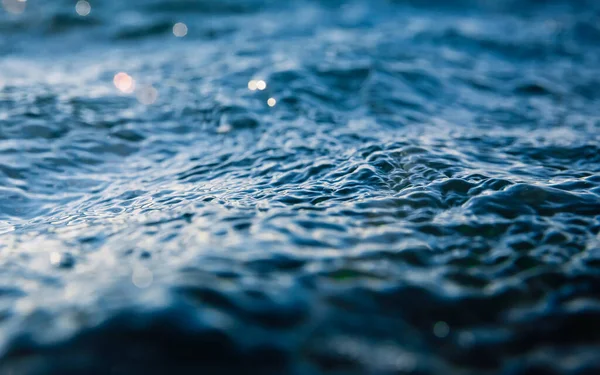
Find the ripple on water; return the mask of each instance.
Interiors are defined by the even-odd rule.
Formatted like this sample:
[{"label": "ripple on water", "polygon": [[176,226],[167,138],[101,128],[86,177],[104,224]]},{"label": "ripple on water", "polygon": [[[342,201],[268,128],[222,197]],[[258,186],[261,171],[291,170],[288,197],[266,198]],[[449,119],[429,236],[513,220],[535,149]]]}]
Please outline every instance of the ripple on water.
[{"label": "ripple on water", "polygon": [[[331,374],[445,374],[459,371],[468,374],[592,374],[600,371],[597,354],[600,332],[593,328],[600,317],[600,116],[597,90],[599,53],[598,2],[590,1],[525,2],[472,0],[454,2],[374,1],[187,1],[94,2],[88,16],[77,15],[74,4],[28,2],[23,14],[0,13],[0,84],[0,371],[9,374],[194,374],[198,373]],[[185,35],[174,33],[174,25],[186,25]]]}]

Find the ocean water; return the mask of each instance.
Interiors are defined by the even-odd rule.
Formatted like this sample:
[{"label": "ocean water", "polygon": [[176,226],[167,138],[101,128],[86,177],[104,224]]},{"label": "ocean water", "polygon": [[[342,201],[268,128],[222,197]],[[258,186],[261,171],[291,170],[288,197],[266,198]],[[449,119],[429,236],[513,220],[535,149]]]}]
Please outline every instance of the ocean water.
[{"label": "ocean water", "polygon": [[2,0],[0,12],[0,375],[135,374],[466,374],[600,374],[600,1],[478,0],[435,1],[383,0],[329,1],[207,0],[103,0],[76,1]]}]

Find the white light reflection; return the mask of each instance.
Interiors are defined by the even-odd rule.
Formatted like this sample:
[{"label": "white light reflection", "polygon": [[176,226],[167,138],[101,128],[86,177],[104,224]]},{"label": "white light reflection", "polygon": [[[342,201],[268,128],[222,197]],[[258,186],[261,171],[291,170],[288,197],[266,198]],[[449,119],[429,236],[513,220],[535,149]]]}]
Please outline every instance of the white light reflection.
[{"label": "white light reflection", "polygon": [[173,34],[177,37],[183,37],[187,35],[188,31],[187,25],[181,22],[177,23],[173,26]]},{"label": "white light reflection", "polygon": [[52,252],[50,255],[50,263],[53,265],[59,265],[61,261],[62,257],[60,253],[56,252]]},{"label": "white light reflection", "polygon": [[90,14],[91,10],[91,6],[89,2],[84,0],[81,0],[76,3],[75,9],[77,14],[84,17]]},{"label": "white light reflection", "polygon": [[24,12],[27,4],[27,0],[2,0],[2,7],[8,12],[14,14],[20,14]]},{"label": "white light reflection", "polygon": [[257,81],[255,80],[250,80],[248,83],[248,89],[252,91],[256,91],[257,89]]},{"label": "white light reflection", "polygon": [[54,266],[60,268],[69,268],[73,266],[74,264],[74,259],[72,255],[70,253],[52,252],[50,255],[50,263]]},{"label": "white light reflection", "polygon": [[220,125],[217,129],[217,133],[222,134],[224,134],[229,132],[232,130],[232,126],[228,124],[222,124],[224,125]]},{"label": "white light reflection", "polygon": [[256,82],[256,86],[258,90],[265,90],[267,86],[266,82],[264,80],[260,80]]},{"label": "white light reflection", "polygon": [[267,104],[271,107],[274,107],[275,106],[277,102],[276,99],[272,98],[270,98],[267,100]]},{"label": "white light reflection", "polygon": [[132,77],[126,73],[120,72],[115,75],[113,81],[114,84],[117,89],[124,93],[129,94],[133,92],[135,88],[135,83]]}]

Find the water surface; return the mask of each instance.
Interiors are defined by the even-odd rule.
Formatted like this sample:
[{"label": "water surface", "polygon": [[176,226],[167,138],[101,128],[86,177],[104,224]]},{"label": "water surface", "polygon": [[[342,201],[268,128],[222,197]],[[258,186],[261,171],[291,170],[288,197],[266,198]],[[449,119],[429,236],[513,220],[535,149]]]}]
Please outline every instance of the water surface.
[{"label": "water surface", "polygon": [[600,3],[595,1],[473,0],[445,1],[358,0],[354,1],[176,0],[91,1],[88,16],[77,15],[74,1],[3,0],[0,27],[0,374],[143,374],[600,374]]}]

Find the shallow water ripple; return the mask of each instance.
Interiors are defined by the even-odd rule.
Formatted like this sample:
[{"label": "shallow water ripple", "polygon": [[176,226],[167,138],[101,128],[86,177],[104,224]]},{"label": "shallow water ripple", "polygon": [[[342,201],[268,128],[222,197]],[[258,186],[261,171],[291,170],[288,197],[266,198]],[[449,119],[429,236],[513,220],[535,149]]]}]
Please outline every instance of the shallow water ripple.
[{"label": "shallow water ripple", "polygon": [[138,1],[91,3],[89,15],[79,16],[71,2],[39,4],[29,0],[23,14],[0,13],[0,361],[1,374],[406,374],[596,374],[600,370],[600,145],[600,9],[595,1],[359,1]]}]

